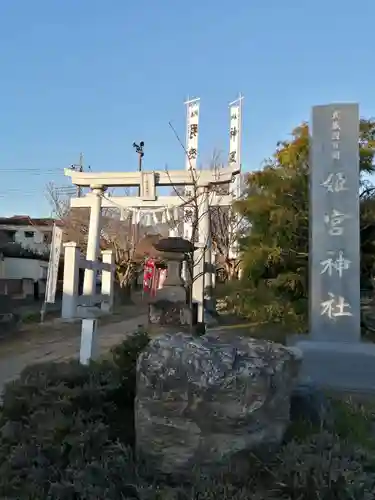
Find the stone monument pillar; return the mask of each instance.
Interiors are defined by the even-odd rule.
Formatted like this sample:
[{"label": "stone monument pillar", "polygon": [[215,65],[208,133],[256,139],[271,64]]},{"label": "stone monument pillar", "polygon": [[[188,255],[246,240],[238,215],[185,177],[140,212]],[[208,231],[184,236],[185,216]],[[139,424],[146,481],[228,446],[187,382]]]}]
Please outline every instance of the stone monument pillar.
[{"label": "stone monument pillar", "polygon": [[310,331],[308,337],[295,336],[292,341],[303,353],[301,379],[326,388],[371,392],[375,392],[375,344],[361,342],[360,317],[359,179],[359,110],[357,104],[331,104],[312,108],[312,130],[310,148],[310,245],[309,250],[310,272]]},{"label": "stone monument pillar", "polygon": [[360,340],[360,272],[359,213],[359,110],[356,104],[317,106],[313,108],[312,120],[311,168],[310,181],[310,224],[311,228],[310,255],[310,332],[313,339],[324,341],[347,342],[356,342]]}]

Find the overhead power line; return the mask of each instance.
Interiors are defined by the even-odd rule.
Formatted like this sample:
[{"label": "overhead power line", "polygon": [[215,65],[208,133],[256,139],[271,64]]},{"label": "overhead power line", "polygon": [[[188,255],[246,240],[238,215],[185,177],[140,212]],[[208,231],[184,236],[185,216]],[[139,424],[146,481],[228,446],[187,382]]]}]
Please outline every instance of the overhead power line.
[{"label": "overhead power line", "polygon": [[19,172],[40,173],[56,173],[58,172],[63,173],[65,169],[61,168],[46,169],[36,168],[0,168],[0,172]]}]

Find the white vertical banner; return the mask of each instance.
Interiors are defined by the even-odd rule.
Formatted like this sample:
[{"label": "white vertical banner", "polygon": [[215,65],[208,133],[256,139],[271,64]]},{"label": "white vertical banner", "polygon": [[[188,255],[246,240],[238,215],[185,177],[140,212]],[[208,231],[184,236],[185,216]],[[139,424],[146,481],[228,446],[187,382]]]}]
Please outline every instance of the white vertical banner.
[{"label": "white vertical banner", "polygon": [[186,169],[189,170],[189,169],[196,170],[198,153],[199,122],[200,104],[199,98],[186,102],[187,109],[186,138]]},{"label": "white vertical banner", "polygon": [[[242,192],[241,180],[242,176],[241,169],[241,154],[242,122],[242,105],[243,97],[240,95],[238,99],[229,105],[230,109],[229,145],[229,156],[228,160],[229,166],[233,166],[237,165],[240,169],[240,173],[236,175],[232,187],[233,185],[232,193],[233,199],[237,199],[241,196]],[[239,221],[240,223],[239,217],[231,218],[233,221],[233,226],[229,228],[230,235],[230,239],[234,241],[234,236],[238,229]],[[238,254],[238,243],[233,241],[232,247],[230,250],[230,258],[237,258]]]},{"label": "white vertical banner", "polygon": [[[239,99],[230,105],[230,111],[229,150],[229,166],[237,164],[241,169],[241,135],[242,131],[241,129],[242,96]],[[238,198],[240,195],[241,184],[240,180],[241,176],[241,173],[236,176],[233,188],[233,192],[234,198]]]},{"label": "white vertical banner", "polygon": [[153,224],[153,219],[152,214],[151,212],[147,212],[145,213],[144,222],[145,220],[144,225],[147,227],[151,227]]},{"label": "white vertical banner", "polygon": [[[200,98],[190,100],[185,103],[187,108],[186,115],[186,169],[195,172],[197,168],[198,150],[199,125],[200,107]],[[193,222],[191,218],[192,208],[186,207],[184,211],[183,238],[191,241],[193,229]],[[192,191],[191,190],[188,185],[185,190],[185,194]]]},{"label": "white vertical banner", "polygon": [[52,240],[50,250],[49,262],[48,266],[46,287],[45,294],[45,303],[54,303],[55,301],[56,290],[58,275],[60,257],[61,251],[63,230],[55,225],[54,224],[53,228]]}]

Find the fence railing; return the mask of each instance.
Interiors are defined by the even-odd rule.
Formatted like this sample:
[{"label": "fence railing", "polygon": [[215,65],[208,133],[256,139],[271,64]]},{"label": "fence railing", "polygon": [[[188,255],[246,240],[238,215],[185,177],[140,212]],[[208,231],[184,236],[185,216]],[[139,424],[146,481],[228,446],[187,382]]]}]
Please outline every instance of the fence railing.
[{"label": "fence railing", "polygon": [[[114,273],[115,269],[113,252],[110,250],[101,251],[101,261],[93,261],[85,259],[81,254],[76,242],[69,242],[64,245],[64,272],[63,287],[62,318],[66,320],[82,319],[80,357],[80,363],[87,364],[95,356],[96,344],[95,340],[97,325],[97,319],[102,315],[112,312],[114,297]],[[87,294],[79,295],[79,269],[84,269],[86,273],[101,273],[101,293]]]},{"label": "fence railing", "polygon": [[[103,313],[108,313],[112,311],[114,295],[114,258],[112,250],[106,250],[101,252],[102,261],[93,261],[87,260],[81,255],[80,251],[75,242],[69,242],[64,245],[64,268],[63,287],[62,318],[67,320],[78,318],[82,319],[96,317]],[[93,272],[101,271],[101,293],[92,295],[79,295],[79,269],[84,269]],[[96,306],[100,303],[100,310]]]}]

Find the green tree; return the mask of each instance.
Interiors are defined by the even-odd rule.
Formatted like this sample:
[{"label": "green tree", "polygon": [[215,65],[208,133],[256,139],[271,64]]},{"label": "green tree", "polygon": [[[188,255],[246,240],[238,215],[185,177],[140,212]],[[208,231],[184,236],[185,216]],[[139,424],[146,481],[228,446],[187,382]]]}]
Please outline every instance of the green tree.
[{"label": "green tree", "polygon": [[[276,151],[271,159],[267,161],[263,169],[249,174],[247,180],[247,191],[245,199],[237,203],[237,210],[246,217],[251,225],[251,231],[248,237],[242,240],[243,262],[243,275],[233,295],[234,305],[238,312],[254,321],[267,322],[279,322],[298,331],[305,330],[307,323],[308,299],[309,208],[308,188],[309,184],[309,126],[305,123],[293,130],[290,140],[278,143]],[[362,263],[367,273],[374,268],[375,242],[375,202],[374,189],[364,175],[374,172],[375,121],[361,119],[359,148],[360,153],[361,189],[361,234],[361,247],[363,256]]]}]

